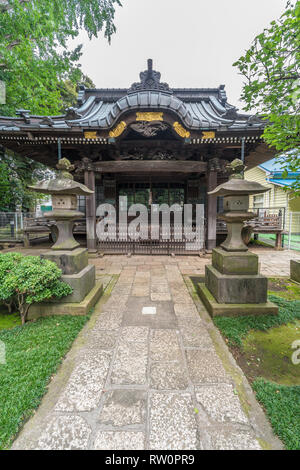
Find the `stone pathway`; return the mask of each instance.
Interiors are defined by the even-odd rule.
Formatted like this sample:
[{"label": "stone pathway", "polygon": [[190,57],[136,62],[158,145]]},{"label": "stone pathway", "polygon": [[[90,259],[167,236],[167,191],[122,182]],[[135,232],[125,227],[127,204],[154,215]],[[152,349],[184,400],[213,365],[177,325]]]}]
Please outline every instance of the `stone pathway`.
[{"label": "stone pathway", "polygon": [[[39,410],[29,422],[13,445],[13,449],[101,449],[105,450],[162,449],[188,450],[199,449],[260,449],[263,442],[274,448],[280,448],[280,444],[275,438],[244,377],[233,361],[200,302],[194,303],[181,272],[198,269],[199,257],[182,258],[178,258],[139,256],[133,258],[121,257],[107,257],[93,260],[97,270],[97,276],[103,278],[107,286],[111,274],[120,274],[108,300],[99,302],[91,320],[81,334],[52,382]],[[196,264],[191,266],[192,258]]]}]

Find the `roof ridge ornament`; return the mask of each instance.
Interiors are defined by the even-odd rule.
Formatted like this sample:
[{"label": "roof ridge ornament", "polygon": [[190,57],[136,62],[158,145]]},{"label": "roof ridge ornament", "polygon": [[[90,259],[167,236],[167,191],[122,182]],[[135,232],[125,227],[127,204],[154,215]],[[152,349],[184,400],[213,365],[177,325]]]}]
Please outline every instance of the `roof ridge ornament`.
[{"label": "roof ridge ornament", "polygon": [[161,83],[160,80],[161,76],[160,72],[153,70],[153,63],[152,59],[148,59],[147,63],[148,67],[145,71],[140,73],[140,82],[136,82],[132,84],[128,92],[129,93],[140,91],[148,90],[165,91],[163,92],[173,93],[168,84],[166,83]]}]

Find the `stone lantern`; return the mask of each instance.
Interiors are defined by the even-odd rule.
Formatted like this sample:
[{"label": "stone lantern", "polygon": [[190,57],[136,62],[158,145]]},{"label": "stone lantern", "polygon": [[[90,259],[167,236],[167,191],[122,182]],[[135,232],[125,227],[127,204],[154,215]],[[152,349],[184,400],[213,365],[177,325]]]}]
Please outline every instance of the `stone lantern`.
[{"label": "stone lantern", "polygon": [[88,265],[88,250],[80,245],[75,239],[73,235],[73,231],[75,220],[84,217],[84,213],[77,211],[77,196],[88,196],[94,193],[84,185],[75,181],[70,171],[74,169],[68,159],[62,158],[57,165],[59,172],[58,177],[54,179],[40,182],[33,186],[29,186],[30,189],[40,193],[50,194],[52,198],[52,204],[53,210],[47,213],[47,217],[55,221],[55,225],[58,233],[57,240],[50,250],[40,256],[55,262],[62,271],[62,280],[68,283],[73,289],[73,293],[59,300],[59,302],[51,302],[38,305],[34,305],[30,308],[29,316],[36,316],[40,313],[44,315],[61,313],[86,314],[90,308],[94,305],[100,296],[102,291],[102,284],[96,283],[95,274],[95,265]]},{"label": "stone lantern", "polygon": [[224,197],[224,213],[218,217],[226,222],[228,231],[227,239],[219,247],[212,250],[212,265],[206,266],[205,284],[199,284],[199,293],[201,298],[212,316],[223,315],[243,315],[278,314],[278,307],[267,300],[268,279],[258,273],[258,255],[249,252],[242,239],[242,229],[245,222],[255,217],[254,213],[249,212],[249,195],[264,193],[270,189],[258,183],[244,180],[243,174],[245,166],[241,160],[237,159],[227,166],[230,174],[229,180],[207,194]]}]

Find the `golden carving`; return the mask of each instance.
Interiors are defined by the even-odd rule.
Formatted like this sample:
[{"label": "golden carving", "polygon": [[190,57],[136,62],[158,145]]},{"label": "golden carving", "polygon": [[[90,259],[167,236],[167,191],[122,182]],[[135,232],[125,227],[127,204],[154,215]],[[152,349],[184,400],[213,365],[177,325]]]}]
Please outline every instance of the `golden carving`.
[{"label": "golden carving", "polygon": [[137,112],[136,115],[136,121],[145,121],[149,122],[154,121],[163,121],[163,113],[161,112]]},{"label": "golden carving", "polygon": [[211,139],[215,138],[215,132],[213,131],[203,131],[202,134],[202,139]]},{"label": "golden carving", "polygon": [[176,122],[173,123],[173,127],[176,133],[182,137],[183,138],[189,138],[190,136],[190,132],[185,129],[180,123],[176,121]]},{"label": "golden carving", "polygon": [[88,132],[84,132],[84,137],[87,139],[94,139],[98,138],[97,132],[95,131],[86,131]]},{"label": "golden carving", "polygon": [[110,138],[114,138],[118,137],[122,134],[126,127],[126,123],[123,121],[121,121],[113,130],[109,132],[109,136]]}]

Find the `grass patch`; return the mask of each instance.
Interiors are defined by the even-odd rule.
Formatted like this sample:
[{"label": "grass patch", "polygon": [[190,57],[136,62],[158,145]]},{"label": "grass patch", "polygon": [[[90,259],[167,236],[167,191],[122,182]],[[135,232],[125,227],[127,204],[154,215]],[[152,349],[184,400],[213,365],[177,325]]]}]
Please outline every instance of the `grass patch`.
[{"label": "grass patch", "polygon": [[256,397],[260,403],[264,406],[266,412],[274,431],[284,443],[286,448],[289,450],[300,450],[300,386],[288,387],[282,385],[278,385],[259,378],[252,385],[256,393]]},{"label": "grass patch", "polygon": [[270,294],[269,299],[279,306],[279,314],[277,315],[246,316],[242,317],[215,317],[213,320],[216,325],[227,339],[230,346],[235,346],[242,347],[243,340],[252,329],[262,331],[266,331],[270,328],[293,322],[300,319],[300,301],[298,300],[291,302],[276,296]]},{"label": "grass patch", "polygon": [[90,316],[53,316],[44,318],[28,323],[22,327],[16,327],[10,330],[0,330],[0,341],[4,342],[6,350],[6,364],[0,364],[0,449],[5,449],[9,447],[13,439],[26,419],[30,416],[35,408],[39,405],[44,394],[48,383],[51,377],[56,371],[63,358],[71,346],[74,340]]}]

